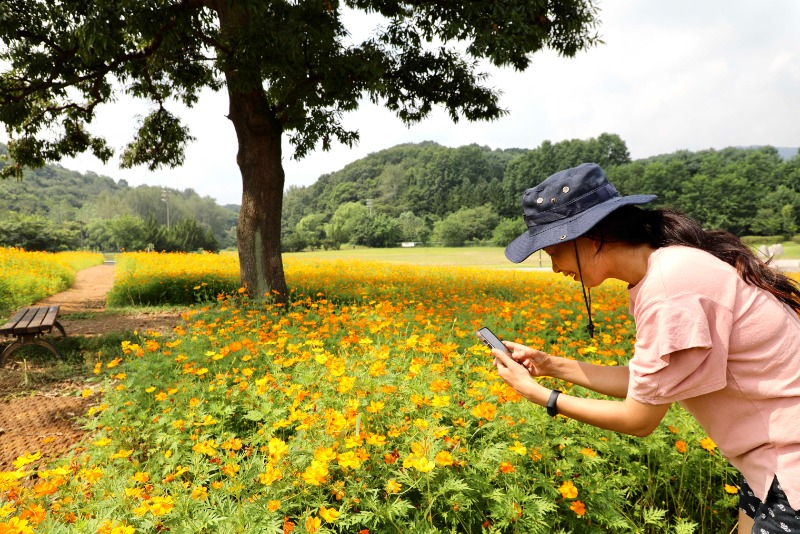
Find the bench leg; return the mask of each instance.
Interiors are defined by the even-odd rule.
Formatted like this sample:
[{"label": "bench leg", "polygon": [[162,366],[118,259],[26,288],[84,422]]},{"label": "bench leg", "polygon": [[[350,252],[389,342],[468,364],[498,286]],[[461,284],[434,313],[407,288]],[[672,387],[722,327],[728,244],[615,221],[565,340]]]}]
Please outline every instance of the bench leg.
[{"label": "bench leg", "polygon": [[19,337],[10,344],[11,345],[6,346],[0,355],[0,368],[2,368],[10,355],[21,347],[27,345],[35,344],[46,348],[58,358],[61,358],[61,356],[53,345],[49,342],[38,337]]},{"label": "bench leg", "polygon": [[13,342],[6,346],[0,355],[0,367],[1,369],[4,365],[7,357],[9,356],[20,347],[24,344],[17,338]]},{"label": "bench leg", "polygon": [[54,326],[58,329],[62,336],[63,337],[67,337],[67,335],[63,327],[58,320],[54,321]]}]

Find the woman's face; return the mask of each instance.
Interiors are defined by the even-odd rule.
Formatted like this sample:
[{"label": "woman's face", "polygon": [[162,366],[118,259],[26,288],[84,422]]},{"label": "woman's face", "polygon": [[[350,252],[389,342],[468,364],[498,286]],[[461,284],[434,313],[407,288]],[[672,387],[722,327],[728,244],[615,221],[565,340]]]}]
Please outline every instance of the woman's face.
[{"label": "woman's face", "polygon": [[[575,240],[557,244],[543,249],[551,258],[553,271],[571,278],[576,281],[581,281],[588,287],[597,287],[604,279],[599,269],[597,251],[593,241],[585,238],[579,238]],[[580,269],[576,257],[576,243],[580,261]]]}]

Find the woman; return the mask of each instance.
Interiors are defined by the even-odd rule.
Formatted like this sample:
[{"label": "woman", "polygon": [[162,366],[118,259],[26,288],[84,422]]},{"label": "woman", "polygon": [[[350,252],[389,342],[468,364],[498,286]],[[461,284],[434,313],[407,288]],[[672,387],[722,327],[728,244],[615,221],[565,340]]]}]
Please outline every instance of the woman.
[{"label": "woman", "polygon": [[[585,164],[555,174],[524,193],[522,203],[528,231],[508,245],[505,256],[517,264],[541,248],[552,258],[553,270],[582,283],[592,333],[590,298],[586,290],[612,278],[629,283],[630,307],[636,323],[636,343],[628,367],[602,366],[554,356],[516,343],[504,342],[512,356],[493,349],[498,375],[528,400],[546,407],[550,415],[560,414],[605,429],[645,437],[658,426],[672,402],[679,402],[692,414],[733,465],[743,474],[740,508],[739,533],[800,532],[800,442],[800,289],[788,278],[761,261],[738,238],[724,231],[704,231],[698,223],[672,210],[645,210],[636,205],[653,201],[655,195],[620,196],[597,165]],[[623,401],[573,397],[537,384],[531,377],[552,376]]]}]

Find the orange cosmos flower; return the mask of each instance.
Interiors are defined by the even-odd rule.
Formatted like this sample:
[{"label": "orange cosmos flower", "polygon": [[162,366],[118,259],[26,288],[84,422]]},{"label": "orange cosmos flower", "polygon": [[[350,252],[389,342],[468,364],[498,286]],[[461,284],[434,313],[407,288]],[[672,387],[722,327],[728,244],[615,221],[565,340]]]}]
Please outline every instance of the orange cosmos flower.
[{"label": "orange cosmos flower", "polygon": [[514,465],[508,462],[501,462],[500,465],[500,471],[504,473],[505,474],[509,474],[515,472],[515,468]]},{"label": "orange cosmos flower", "polygon": [[568,499],[575,499],[578,495],[578,490],[576,486],[570,481],[565,481],[559,488],[559,492],[561,493],[563,498]]},{"label": "orange cosmos flower", "polygon": [[23,520],[27,520],[36,525],[42,522],[46,517],[46,510],[42,506],[37,504],[33,504],[26,509],[20,513],[19,518]]},{"label": "orange cosmos flower", "polygon": [[685,441],[681,440],[676,440],[675,445],[676,449],[681,453],[685,453],[687,450],[687,444]]},{"label": "orange cosmos flower", "polygon": [[471,412],[472,415],[478,418],[483,418],[492,421],[496,415],[497,409],[495,405],[491,403],[479,403]]},{"label": "orange cosmos flower", "polygon": [[35,494],[40,497],[43,496],[50,495],[56,492],[58,488],[57,485],[52,482],[45,481],[41,481],[35,485],[33,489]]},{"label": "orange cosmos flower", "polygon": [[570,508],[577,516],[581,517],[585,514],[586,510],[585,511],[585,506],[580,500],[576,500],[570,504]]},{"label": "orange cosmos flower", "polygon": [[700,440],[700,445],[706,450],[710,453],[713,453],[716,448],[717,447],[715,443],[711,438],[707,437]]}]

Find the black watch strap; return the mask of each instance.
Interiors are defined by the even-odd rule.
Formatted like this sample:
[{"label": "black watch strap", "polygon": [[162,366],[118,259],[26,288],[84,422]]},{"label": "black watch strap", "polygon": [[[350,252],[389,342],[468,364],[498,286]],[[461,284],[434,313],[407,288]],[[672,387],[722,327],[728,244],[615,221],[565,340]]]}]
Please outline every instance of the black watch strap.
[{"label": "black watch strap", "polygon": [[554,389],[551,393],[546,406],[547,414],[552,417],[556,417],[558,414],[557,403],[557,399],[561,391],[556,389]]}]

